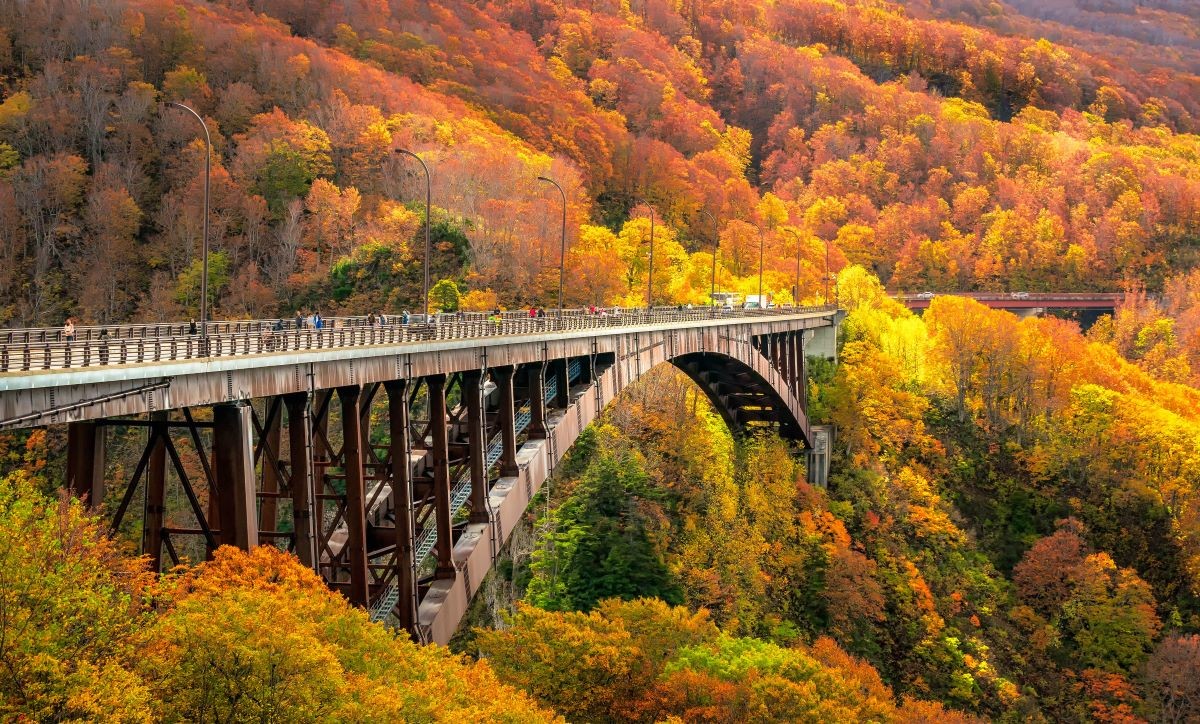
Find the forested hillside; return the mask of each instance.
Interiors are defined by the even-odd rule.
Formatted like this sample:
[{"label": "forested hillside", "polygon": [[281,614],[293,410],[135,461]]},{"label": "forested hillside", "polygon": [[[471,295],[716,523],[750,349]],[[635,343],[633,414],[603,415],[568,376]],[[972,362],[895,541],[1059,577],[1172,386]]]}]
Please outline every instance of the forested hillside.
[{"label": "forested hillside", "polygon": [[557,260],[557,200],[534,177],[549,173],[569,191],[569,303],[644,303],[644,239],[652,210],[663,267],[654,291],[658,301],[704,301],[714,242],[720,241],[719,286],[745,292],[757,287],[757,246],[766,248],[766,287],[790,299],[800,255],[800,296],[817,297],[828,244],[834,271],[849,261],[867,266],[893,289],[1116,290],[1135,278],[1155,290],[1196,260],[1197,190],[1194,75],[1176,68],[1137,73],[1106,55],[906,13],[894,4],[825,2],[551,3],[546,1],[393,3],[204,3],[115,0],[85,5],[44,0],[0,7],[0,144],[0,318],[10,324],[57,324],[68,314],[96,322],[184,317],[198,308],[201,144],[195,119],[161,101],[186,101],[204,116],[214,139],[212,296],[223,316],[268,316],[316,305],[330,312],[418,306],[413,239],[423,221],[421,171],[392,153],[403,146],[421,153],[432,167],[436,278],[452,278],[474,308],[548,302]]},{"label": "forested hillside", "polygon": [[[432,236],[436,305],[449,310],[552,306],[558,289],[560,198],[538,175],[561,182],[567,201],[566,305],[645,306],[650,239],[656,304],[707,304],[715,256],[717,289],[755,294],[760,278],[777,303],[824,302],[829,282],[847,313],[837,366],[811,360],[811,418],[837,426],[830,488],[809,487],[798,454],[778,438],[736,438],[686,377],[661,369],[625,393],[583,437],[533,506],[454,646],[467,657],[417,646],[369,622],[276,548],[221,552],[214,561],[157,580],[77,504],[56,497],[65,442],[61,428],[0,435],[0,718],[174,720],[734,721],[1196,721],[1200,716],[1200,107],[1200,14],[1185,0],[429,0],[24,0],[0,4],[0,327],[186,319],[200,310],[204,141],[199,122],[167,101],[196,108],[212,138],[210,300],[215,318],[268,318],[313,309],[327,315],[420,309],[424,230]],[[940,293],[920,318],[890,299],[890,292],[1122,291],[1121,307],[1086,330],[1063,318],[1018,318]],[[396,150],[413,150],[430,168],[432,213],[425,218],[423,170]],[[122,447],[109,460],[120,470],[137,464]]]},{"label": "forested hillside", "polygon": [[[819,368],[813,386],[813,417],[837,425],[834,473],[828,491],[810,487],[784,443],[767,439],[734,440],[700,391],[678,372],[662,371],[622,397],[601,424],[576,445],[558,480],[533,508],[532,538],[515,537],[508,564],[477,600],[477,632],[461,636],[460,650],[485,654],[502,680],[530,691],[544,704],[593,722],[617,702],[629,709],[617,719],[654,720],[663,701],[734,722],[748,699],[719,663],[679,682],[675,663],[640,681],[626,678],[626,658],[587,660],[558,681],[532,681],[528,672],[560,668],[577,647],[615,647],[611,598],[649,596],[704,612],[722,631],[807,652],[836,644],[903,697],[940,701],[944,706],[1001,721],[1189,721],[1196,716],[1200,665],[1200,391],[1157,380],[1060,319],[1017,318],[963,299],[937,299],[922,319],[891,301],[871,275],[855,266],[842,274],[840,291],[850,311],[840,365]],[[802,716],[775,703],[779,720]],[[633,650],[654,649],[634,636]]]}]

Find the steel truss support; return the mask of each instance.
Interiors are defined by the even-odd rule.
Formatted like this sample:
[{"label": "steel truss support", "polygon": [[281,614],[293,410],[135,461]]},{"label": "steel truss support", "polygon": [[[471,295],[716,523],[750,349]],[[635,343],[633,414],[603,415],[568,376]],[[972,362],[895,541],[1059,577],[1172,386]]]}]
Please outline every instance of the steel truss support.
[{"label": "steel truss support", "polygon": [[68,455],[66,487],[76,496],[86,501],[89,507],[95,509],[103,502],[105,491],[104,471],[106,458],[105,453],[105,427],[94,422],[73,422],[68,427]]},{"label": "steel truss support", "polygon": [[492,369],[492,377],[498,388],[500,399],[498,416],[501,430],[502,450],[499,466],[499,474],[503,477],[513,477],[519,475],[519,467],[516,460],[516,408],[513,381],[515,369],[512,365]]},{"label": "steel truss support", "polygon": [[366,505],[366,494],[364,481],[360,399],[361,387],[354,385],[336,388],[341,408],[341,418],[343,437],[343,464],[345,476],[345,516],[347,527],[347,538],[343,551],[343,557],[348,557],[350,585],[348,598],[353,605],[366,606],[369,600],[368,565],[365,523]]},{"label": "steel truss support", "polygon": [[262,495],[259,501],[259,531],[275,532],[278,527],[278,494],[285,476],[280,467],[281,434],[283,413],[283,399],[275,396],[267,401],[266,419],[261,429],[257,428],[258,442],[256,449],[256,460],[261,466],[262,475],[260,491]]},{"label": "steel truss support", "polygon": [[292,500],[294,539],[294,549],[297,556],[306,567],[319,571],[320,565],[315,513],[316,491],[312,465],[313,445],[308,392],[286,394],[283,399],[287,410],[290,467],[288,485]]},{"label": "steel truss support", "polygon": [[570,396],[569,365],[569,358],[562,358],[551,361],[552,371],[556,383],[555,388],[554,407],[564,411],[569,406]]},{"label": "steel truss support", "polygon": [[437,536],[435,550],[437,562],[435,574],[439,578],[455,578],[456,572],[453,561],[453,530],[447,423],[446,386],[446,375],[438,374],[426,378],[429,395],[429,420],[432,443],[434,481],[434,510]]},{"label": "steel truss support", "polygon": [[487,507],[489,491],[489,481],[485,456],[488,443],[485,430],[482,400],[482,373],[479,369],[463,373],[461,390],[466,408],[468,437],[468,454],[471,485],[469,523],[490,523],[490,516]]},{"label": "steel truss support", "polygon": [[142,546],[142,553],[150,557],[150,570],[156,573],[162,571],[162,545],[164,537],[165,517],[166,449],[167,437],[167,412],[156,412],[151,414],[152,421],[157,423],[150,428],[150,437],[148,441],[147,482],[144,499]]},{"label": "steel truss support", "polygon": [[258,545],[258,529],[252,436],[251,408],[245,401],[213,406],[213,442],[214,474],[218,485],[219,497],[220,543],[248,550]]},{"label": "steel truss support", "polygon": [[411,474],[412,470],[411,456],[408,385],[407,380],[398,380],[385,383],[389,406],[390,446],[388,456],[391,469],[391,492],[395,523],[395,552],[393,558],[394,574],[399,596],[394,611],[401,628],[414,637],[416,631],[418,595],[416,584],[416,566],[413,522],[414,510]]},{"label": "steel truss support", "polygon": [[538,361],[529,364],[525,367],[526,379],[526,387],[530,408],[530,422],[525,433],[529,440],[546,439],[548,435],[546,424],[546,410],[544,380],[545,362]]}]

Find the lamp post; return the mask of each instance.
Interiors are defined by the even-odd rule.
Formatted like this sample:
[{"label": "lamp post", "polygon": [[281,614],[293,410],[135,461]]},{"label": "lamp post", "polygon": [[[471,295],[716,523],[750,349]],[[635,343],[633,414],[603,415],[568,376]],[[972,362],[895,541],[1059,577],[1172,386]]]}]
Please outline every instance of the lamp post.
[{"label": "lamp post", "polygon": [[430,230],[431,190],[430,174],[426,163],[415,153],[406,149],[396,149],[396,153],[408,156],[419,162],[425,174],[426,186],[425,217],[425,240],[423,270],[423,290],[422,297],[424,322],[429,323],[429,298],[430,276],[429,266],[431,253]]},{"label": "lamp post", "polygon": [[649,209],[651,225],[650,224],[648,277],[647,288],[647,312],[652,314],[653,308],[653,298],[652,294],[654,251],[654,242],[655,212],[653,207],[643,199],[639,201]]},{"label": "lamp post", "polygon": [[558,318],[561,320],[563,312],[564,294],[565,264],[566,228],[567,203],[565,193],[560,185],[552,179],[544,176],[538,176],[536,180],[552,184],[559,192],[562,199],[562,216],[561,235],[560,258],[560,269],[558,293]]},{"label": "lamp post", "polygon": [[761,225],[758,230],[760,239],[760,263],[758,287],[758,303],[759,309],[765,309],[766,305],[763,295],[763,267],[765,237]]},{"label": "lamp post", "polygon": [[167,102],[163,105],[177,107],[190,113],[199,123],[204,132],[206,148],[205,159],[203,201],[204,208],[203,221],[202,263],[200,324],[201,343],[202,353],[207,354],[208,291],[209,241],[210,178],[211,174],[211,137],[203,118],[192,108],[182,103],[176,102]]},{"label": "lamp post", "polygon": [[784,229],[793,235],[796,240],[797,245],[796,262],[796,278],[793,299],[793,306],[798,308],[801,264],[801,258],[802,244],[800,235],[793,229]]},{"label": "lamp post", "polygon": [[717,256],[719,249],[719,225],[716,219],[712,213],[705,209],[700,209],[700,213],[708,217],[713,224],[714,230],[714,242],[712,264],[712,271],[710,287],[710,307],[715,307],[715,281],[717,262]]},{"label": "lamp post", "polygon": [[824,303],[829,304],[829,283],[830,279],[829,264],[829,257],[830,243],[828,240],[824,240],[825,245],[824,274]]}]

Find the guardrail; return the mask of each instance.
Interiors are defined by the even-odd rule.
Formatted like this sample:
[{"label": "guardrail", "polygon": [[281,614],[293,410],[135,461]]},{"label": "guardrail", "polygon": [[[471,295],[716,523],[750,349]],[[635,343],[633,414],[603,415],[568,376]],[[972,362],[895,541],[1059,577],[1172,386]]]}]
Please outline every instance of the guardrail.
[{"label": "guardrail", "polygon": [[441,340],[472,339],[641,325],[661,325],[718,318],[756,318],[835,311],[835,305],[807,307],[787,307],[767,309],[735,309],[707,307],[689,309],[659,308],[652,310],[590,313],[585,310],[550,311],[545,317],[530,317],[524,312],[509,312],[498,318],[452,318],[429,323],[400,324],[397,318],[388,317],[388,324],[368,324],[366,318],[347,318],[344,325],[321,329],[275,329],[276,322],[221,322],[233,331],[203,336],[188,333],[188,324],[135,326],[139,330],[159,329],[168,331],[144,336],[94,338],[78,329],[75,341],[12,340],[11,334],[21,334],[22,330],[0,332],[0,373],[101,368],[125,365],[344,348],[375,345],[390,345]]}]

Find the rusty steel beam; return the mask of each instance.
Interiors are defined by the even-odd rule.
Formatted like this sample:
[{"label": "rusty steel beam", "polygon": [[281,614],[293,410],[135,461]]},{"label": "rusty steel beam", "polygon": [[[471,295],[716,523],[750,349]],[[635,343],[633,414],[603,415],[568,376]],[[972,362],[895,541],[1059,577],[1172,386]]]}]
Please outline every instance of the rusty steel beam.
[{"label": "rusty steel beam", "polygon": [[106,456],[104,427],[96,422],[75,422],[68,425],[68,454],[66,487],[76,496],[85,501],[90,508],[95,509],[103,502],[105,491],[104,475]]},{"label": "rusty steel beam", "polygon": [[512,365],[492,369],[492,376],[499,389],[500,403],[498,414],[498,421],[501,429],[502,451],[499,463],[499,474],[504,477],[512,477],[519,474],[519,467],[516,460],[516,433],[515,426],[516,410],[513,380],[515,369]]},{"label": "rusty steel beam", "polygon": [[476,369],[462,374],[462,393],[467,407],[468,449],[469,470],[471,483],[469,523],[487,523],[491,520],[487,508],[487,501],[489,482],[485,458],[487,443],[484,425],[481,387],[482,373]]},{"label": "rusty steel beam", "polygon": [[366,606],[369,599],[369,574],[365,526],[366,496],[363,466],[360,396],[362,387],[354,385],[336,388],[341,407],[341,418],[343,437],[343,464],[345,473],[347,538],[343,551],[348,553],[350,585],[348,598],[353,605]]},{"label": "rusty steel beam", "polygon": [[[162,563],[162,547],[165,509],[164,505],[166,474],[166,438],[167,430],[165,425],[155,425],[150,428],[148,444],[149,454],[147,466],[147,482],[144,501],[142,552],[150,558],[150,569],[156,573],[161,571]],[[167,412],[161,411],[151,414],[151,419],[157,422],[166,422]]]},{"label": "rusty steel beam", "polygon": [[796,392],[799,399],[800,405],[806,419],[808,415],[808,363],[804,352],[803,341],[804,331],[794,333],[794,342],[795,352],[797,359],[797,369]]},{"label": "rusty steel beam", "polygon": [[561,358],[553,361],[551,364],[556,383],[554,402],[554,406],[559,409],[564,410],[569,406],[570,396],[569,367],[569,359],[565,358]]},{"label": "rusty steel beam", "polygon": [[258,545],[258,528],[253,454],[251,410],[247,403],[241,401],[232,403],[215,405],[213,409],[213,445],[214,471],[220,494],[219,500],[220,542],[224,545],[229,545],[248,550]]},{"label": "rusty steel beam", "polygon": [[305,566],[314,570],[319,570],[319,557],[317,549],[317,533],[315,529],[315,508],[316,493],[312,462],[313,449],[311,423],[308,406],[310,395],[306,392],[285,394],[284,401],[287,410],[290,465],[289,486],[292,502],[295,554]]},{"label": "rusty steel beam", "polygon": [[531,363],[525,367],[526,377],[526,388],[529,400],[531,419],[526,431],[527,438],[531,440],[545,439],[548,434],[546,423],[546,410],[544,380],[544,374],[545,362],[538,361]]},{"label": "rusty steel beam", "polygon": [[437,537],[435,549],[437,561],[435,575],[439,578],[453,578],[457,574],[453,562],[453,531],[447,421],[447,410],[445,392],[447,376],[438,374],[427,377],[434,471],[434,500]]},{"label": "rusty steel beam", "polygon": [[265,494],[259,502],[259,530],[276,532],[278,524],[276,494],[280,489],[281,474],[279,468],[279,456],[281,440],[282,414],[282,398],[276,397],[269,400],[265,429],[262,433],[260,462],[261,460],[262,480],[261,492]]},{"label": "rusty steel beam", "polygon": [[393,557],[395,581],[400,593],[394,612],[402,629],[412,636],[416,631],[418,595],[416,586],[415,551],[413,532],[413,502],[411,473],[408,381],[403,379],[384,383],[389,403],[391,486],[392,504],[395,520],[395,553]]}]

